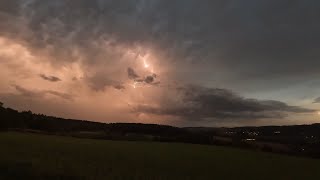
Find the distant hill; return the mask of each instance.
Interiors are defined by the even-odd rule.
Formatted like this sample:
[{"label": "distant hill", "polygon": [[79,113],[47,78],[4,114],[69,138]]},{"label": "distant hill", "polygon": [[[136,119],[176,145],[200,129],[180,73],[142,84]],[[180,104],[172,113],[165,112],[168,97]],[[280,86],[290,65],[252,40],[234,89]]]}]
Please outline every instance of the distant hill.
[{"label": "distant hill", "polygon": [[89,138],[107,139],[126,140],[137,140],[177,142],[186,142],[193,143],[210,144],[210,138],[199,133],[195,133],[186,129],[164,125],[131,123],[102,123],[82,120],[66,119],[39,114],[35,114],[30,111],[25,111],[19,112],[16,110],[9,108],[5,108],[1,105],[0,110],[0,130],[4,131],[7,130],[13,130],[34,132],[64,135]]},{"label": "distant hill", "polygon": [[30,111],[24,111],[20,112],[10,108],[5,108],[1,102],[0,107],[0,131],[23,131],[46,134],[51,134],[84,138],[133,141],[151,141],[174,142],[229,146],[239,147],[272,152],[315,157],[320,157],[320,124],[305,125],[283,126],[244,127],[230,128],[189,127],[181,128],[164,125],[131,123],[102,123],[82,120],[66,119],[39,114],[35,114]]}]

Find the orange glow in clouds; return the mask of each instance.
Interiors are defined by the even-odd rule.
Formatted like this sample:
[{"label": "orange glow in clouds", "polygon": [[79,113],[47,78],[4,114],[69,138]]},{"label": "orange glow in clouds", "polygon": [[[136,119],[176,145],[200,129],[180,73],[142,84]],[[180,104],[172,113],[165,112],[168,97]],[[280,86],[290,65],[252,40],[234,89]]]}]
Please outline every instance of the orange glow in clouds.
[{"label": "orange glow in clouds", "polygon": [[[149,63],[148,59],[150,55],[151,54],[147,54],[143,56],[142,57],[139,53],[138,56],[138,60],[142,61],[142,64],[143,68],[147,70],[147,73],[151,73],[154,74],[154,70],[153,66]],[[136,81],[131,85],[134,89],[135,88],[139,87],[139,85],[141,82]]]},{"label": "orange glow in clouds", "polygon": [[144,59],[144,67],[147,68],[149,67],[149,63],[148,65],[147,63]]},{"label": "orange glow in clouds", "polygon": [[148,54],[144,56],[143,57],[139,55],[139,58],[141,58],[143,62],[143,64],[145,68],[149,68],[150,66],[147,61],[147,59],[149,56],[149,54]]}]

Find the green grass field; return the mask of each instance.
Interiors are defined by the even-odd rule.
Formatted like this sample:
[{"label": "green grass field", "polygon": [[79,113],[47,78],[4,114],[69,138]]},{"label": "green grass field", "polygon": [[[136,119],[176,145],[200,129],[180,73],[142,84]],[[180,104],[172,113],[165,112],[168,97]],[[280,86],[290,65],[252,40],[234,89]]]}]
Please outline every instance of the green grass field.
[{"label": "green grass field", "polygon": [[82,139],[10,132],[11,133],[0,133],[0,179],[107,179],[171,179],[175,180],[182,179],[294,179],[320,179],[320,160],[297,158],[265,153],[229,148],[210,146],[186,144],[142,142],[126,142]]}]

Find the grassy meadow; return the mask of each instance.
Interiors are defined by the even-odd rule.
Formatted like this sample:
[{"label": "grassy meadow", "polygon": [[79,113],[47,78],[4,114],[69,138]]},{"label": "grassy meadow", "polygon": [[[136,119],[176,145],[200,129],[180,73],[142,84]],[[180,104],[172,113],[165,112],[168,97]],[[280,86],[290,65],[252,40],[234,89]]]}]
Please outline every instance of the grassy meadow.
[{"label": "grassy meadow", "polygon": [[170,179],[174,180],[181,179],[320,179],[320,160],[292,157],[233,148],[199,145],[172,143],[140,142],[110,141],[103,140],[81,139],[75,138],[11,132],[0,132],[0,179],[64,179],[68,180],[77,179],[107,179],[115,179],[119,180],[126,179],[147,179],[154,180]]}]

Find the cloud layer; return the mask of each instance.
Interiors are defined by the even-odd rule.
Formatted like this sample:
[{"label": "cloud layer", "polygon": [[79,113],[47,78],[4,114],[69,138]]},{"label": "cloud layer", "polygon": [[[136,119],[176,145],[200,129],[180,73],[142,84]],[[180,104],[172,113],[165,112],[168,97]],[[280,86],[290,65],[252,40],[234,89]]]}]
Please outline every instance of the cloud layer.
[{"label": "cloud layer", "polygon": [[194,86],[190,85],[188,86],[178,87],[174,96],[175,100],[169,103],[164,103],[159,106],[139,105],[134,108],[135,111],[155,114],[160,115],[170,115],[182,117],[183,119],[187,119],[199,121],[207,119],[215,120],[228,119],[249,119],[272,118],[282,118],[286,116],[286,113],[312,113],[316,111],[309,109],[296,106],[291,106],[279,101],[267,100],[246,99],[230,91],[225,89],[207,88],[199,86]]},{"label": "cloud layer", "polygon": [[72,100],[73,98],[73,96],[69,94],[63,93],[57,91],[49,90],[42,91],[36,90],[29,90],[17,85],[14,85],[14,87],[21,97],[22,96],[32,99],[33,98],[42,98],[46,95],[52,95],[56,96],[65,100]]},{"label": "cloud layer", "polygon": [[[305,1],[251,0],[244,2],[232,0],[204,0],[200,2],[195,0],[156,0],[152,1],[140,0],[90,0],[2,0],[0,6],[0,93],[42,97],[53,95],[53,99],[47,100],[48,104],[57,101],[73,100],[74,104],[82,104],[80,109],[92,103],[91,115],[85,116],[100,121],[147,121],[146,119],[158,119],[174,116],[187,120],[248,119],[254,121],[258,119],[287,119],[283,123],[288,123],[293,114],[314,114],[312,109],[317,108],[317,104],[310,105],[320,89],[318,68],[320,64],[320,23],[319,2],[315,0]],[[15,105],[23,103],[24,99],[14,98]],[[249,98],[242,97],[226,89],[230,89]],[[109,109],[111,114],[104,113],[105,109]],[[70,116],[77,113],[69,111]],[[6,98],[9,104],[11,98]],[[189,86],[185,84],[198,84]],[[121,118],[116,113],[121,113]]]}]

